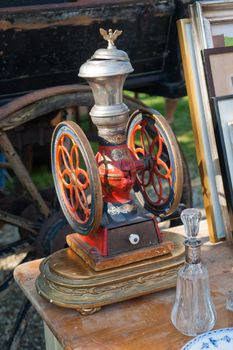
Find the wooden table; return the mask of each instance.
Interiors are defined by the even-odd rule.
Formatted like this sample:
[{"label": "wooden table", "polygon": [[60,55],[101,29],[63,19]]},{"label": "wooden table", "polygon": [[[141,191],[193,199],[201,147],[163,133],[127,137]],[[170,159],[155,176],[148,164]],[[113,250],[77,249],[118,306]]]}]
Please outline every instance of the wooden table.
[{"label": "wooden table", "polygon": [[[61,308],[49,303],[37,294],[35,287],[35,280],[39,273],[38,269],[41,259],[18,266],[15,270],[15,278],[18,284],[38,312],[45,323],[46,345],[49,350],[57,349],[76,350],[114,350],[118,349],[129,350],[178,350],[192,338],[183,335],[174,328],[170,320],[171,311],[175,296],[175,288],[146,296],[104,307],[101,311],[89,316],[81,316],[74,310]],[[205,243],[202,249],[203,261],[209,270],[211,290],[217,313],[217,322],[214,328],[233,327],[233,313],[225,309],[225,292],[233,289],[233,248],[228,246],[223,241],[214,245],[208,242],[208,232],[205,220],[201,225],[200,231]],[[183,227],[175,227],[173,231],[183,233]]]}]

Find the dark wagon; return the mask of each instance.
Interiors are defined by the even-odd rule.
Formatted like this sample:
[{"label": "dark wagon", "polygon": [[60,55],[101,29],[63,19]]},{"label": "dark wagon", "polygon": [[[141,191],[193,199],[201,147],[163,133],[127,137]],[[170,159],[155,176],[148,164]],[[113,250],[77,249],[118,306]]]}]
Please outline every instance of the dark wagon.
[{"label": "dark wagon", "polygon": [[3,100],[11,99],[16,96],[47,87],[68,84],[75,84],[81,82],[76,75],[81,64],[89,58],[95,48],[102,45],[99,35],[99,28],[121,28],[125,34],[118,41],[118,46],[127,51],[134,67],[134,72],[127,81],[126,87],[136,91],[142,91],[173,98],[185,96],[185,86],[181,71],[181,62],[176,27],[176,20],[185,16],[189,0],[148,0],[144,1],[132,0],[81,0],[77,1],[45,0],[1,0],[0,5],[0,56],[1,60],[0,71],[0,94]]},{"label": "dark wagon", "polygon": [[[126,80],[126,89],[136,92],[143,92],[175,99],[186,95],[176,28],[176,20],[186,16],[189,1],[185,0],[126,0],[81,0],[77,1],[53,0],[0,0],[0,147],[3,157],[7,159],[1,163],[1,169],[11,167],[18,181],[26,191],[20,191],[17,199],[15,193],[9,198],[3,193],[0,199],[0,220],[19,226],[21,239],[13,244],[0,248],[0,254],[9,254],[23,248],[29,252],[37,246],[36,252],[28,254],[47,254],[64,245],[64,237],[67,231],[67,225],[54,200],[53,190],[42,193],[36,188],[31,179],[32,157],[38,157],[39,148],[43,148],[42,159],[48,157],[50,140],[53,128],[57,120],[73,118],[79,121],[80,115],[79,105],[89,107],[93,105],[92,95],[89,89],[77,75],[79,68],[92,54],[95,49],[104,45],[99,35],[99,27],[123,30],[123,34],[119,39],[117,45],[128,53],[135,71]],[[183,198],[188,206],[191,201],[191,188],[186,167],[186,185]],[[126,97],[129,107],[135,109],[143,104],[138,100]],[[12,280],[12,275],[7,275],[0,289],[5,289]]]}]

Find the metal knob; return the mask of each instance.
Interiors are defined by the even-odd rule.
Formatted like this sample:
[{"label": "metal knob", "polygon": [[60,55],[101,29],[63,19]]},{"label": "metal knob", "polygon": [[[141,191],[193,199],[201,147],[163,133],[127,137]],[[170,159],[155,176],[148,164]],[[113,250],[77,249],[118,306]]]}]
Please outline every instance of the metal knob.
[{"label": "metal knob", "polygon": [[140,239],[140,236],[137,234],[130,234],[129,236],[129,240],[131,244],[135,245],[139,243]]}]

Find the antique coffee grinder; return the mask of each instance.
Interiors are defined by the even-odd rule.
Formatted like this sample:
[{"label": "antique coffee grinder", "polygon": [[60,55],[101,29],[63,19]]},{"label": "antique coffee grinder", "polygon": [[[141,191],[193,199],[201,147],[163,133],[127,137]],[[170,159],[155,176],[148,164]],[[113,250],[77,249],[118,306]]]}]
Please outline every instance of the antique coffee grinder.
[{"label": "antique coffee grinder", "polygon": [[92,58],[81,66],[79,76],[87,80],[93,92],[95,104],[90,113],[92,121],[98,128],[99,142],[98,153],[94,156],[90,144],[81,128],[74,121],[61,122],[55,129],[52,141],[52,170],[57,194],[64,213],[75,233],[67,235],[68,248],[59,251],[44,259],[40,267],[41,273],[36,282],[38,292],[51,302],[61,306],[75,308],[83,314],[89,314],[99,310],[101,306],[174,286],[176,282],[176,273],[183,261],[184,250],[181,237],[176,234],[163,235],[158,226],[159,221],[174,212],[180,201],[183,181],[182,162],[177,142],[166,120],[158,113],[149,109],[137,110],[129,117],[129,109],[123,102],[123,85],[127,76],[133,69],[126,53],[116,48],[114,42],[121,32],[100,29],[100,33],[108,43],[108,48],[96,50]]}]

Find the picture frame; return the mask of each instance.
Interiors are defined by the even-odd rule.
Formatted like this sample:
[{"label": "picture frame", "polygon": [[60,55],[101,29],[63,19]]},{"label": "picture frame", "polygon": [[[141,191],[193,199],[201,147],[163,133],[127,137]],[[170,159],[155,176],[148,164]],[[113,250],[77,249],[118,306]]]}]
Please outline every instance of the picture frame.
[{"label": "picture frame", "polygon": [[233,46],[228,47],[217,48],[207,49],[203,49],[203,61],[207,84],[209,93],[209,97],[217,97],[229,95],[233,95]]},{"label": "picture frame", "polygon": [[199,39],[199,49],[202,50],[202,49],[232,46],[233,44],[233,2],[228,0],[209,0],[207,1],[197,1],[190,6],[190,13],[197,35]]},{"label": "picture frame", "polygon": [[221,161],[220,163],[223,176],[223,181],[227,200],[229,211],[232,218],[233,212],[233,112],[233,94],[228,96],[218,97],[212,97],[211,100],[212,106],[214,127],[216,135],[217,145]]},{"label": "picture frame", "polygon": [[191,118],[195,142],[197,159],[201,179],[204,205],[206,211],[206,215],[211,241],[216,242],[225,237],[232,241],[232,228],[230,222],[224,189],[222,179],[214,130],[212,122],[212,118],[202,62],[201,56],[194,44],[193,35],[193,26],[191,20],[187,19],[182,19],[177,22],[178,32],[182,58],[187,91],[189,102]]}]

